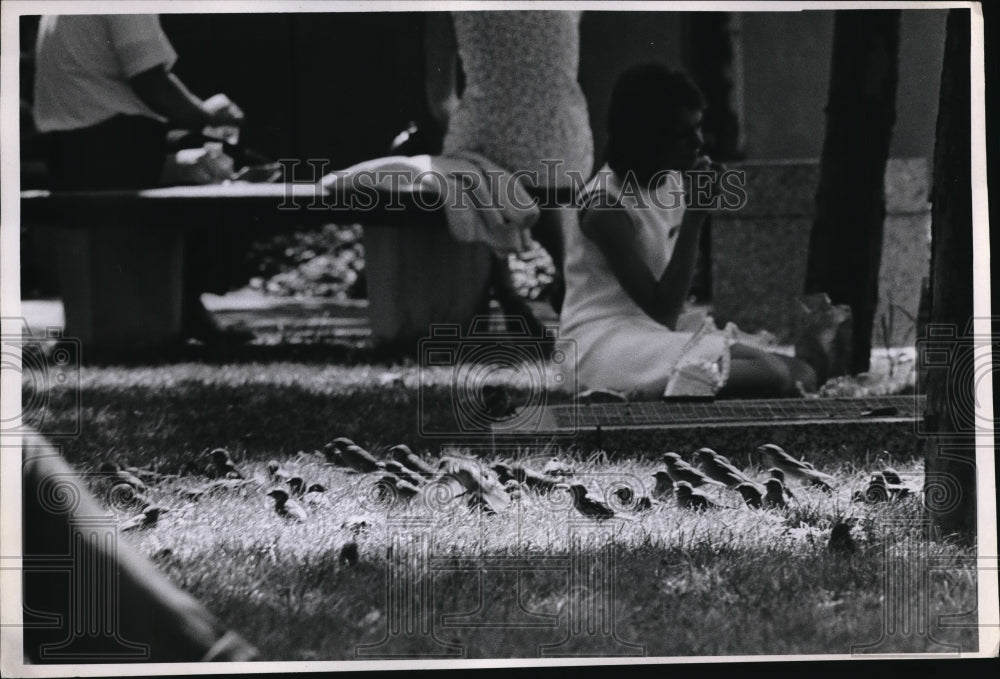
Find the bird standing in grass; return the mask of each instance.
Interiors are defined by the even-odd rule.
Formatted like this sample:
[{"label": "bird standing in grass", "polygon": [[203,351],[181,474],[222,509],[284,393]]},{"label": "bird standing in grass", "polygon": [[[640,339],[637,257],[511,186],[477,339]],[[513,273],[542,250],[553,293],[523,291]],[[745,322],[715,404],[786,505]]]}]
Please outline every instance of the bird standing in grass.
[{"label": "bird standing in grass", "polygon": [[279,483],[286,483],[292,475],[287,470],[283,468],[277,460],[272,459],[267,464],[267,468],[269,476],[272,482]]},{"label": "bird standing in grass", "polygon": [[311,483],[306,489],[302,497],[302,502],[309,506],[316,506],[325,504],[326,502],[324,494],[326,490],[325,486],[319,483]]},{"label": "bird standing in grass", "polygon": [[828,551],[834,554],[847,555],[853,554],[857,551],[857,547],[851,533],[851,528],[849,524],[844,522],[839,522],[832,529],[828,545]]},{"label": "bird standing in grass", "polygon": [[637,497],[634,491],[629,486],[621,486],[613,491],[616,498],[625,508],[631,507],[632,511],[639,512],[651,510],[653,505],[651,498],[645,495]]},{"label": "bird standing in grass", "polygon": [[543,468],[542,473],[544,475],[552,477],[561,476],[571,476],[574,474],[574,470],[569,466],[558,459],[558,457],[552,457]]},{"label": "bird standing in grass", "polygon": [[454,456],[450,456],[442,459],[442,470],[446,476],[458,481],[464,489],[463,493],[468,499],[470,506],[498,513],[506,509],[511,499],[498,481],[492,477],[491,470],[475,460]]},{"label": "bird standing in grass", "polygon": [[768,508],[785,508],[787,505],[784,495],[784,487],[781,481],[775,478],[769,478],[765,483],[766,493],[764,497],[764,506]]},{"label": "bird standing in grass", "polygon": [[675,481],[675,493],[679,506],[686,509],[695,510],[703,510],[716,508],[718,506],[704,495],[694,490],[691,484],[685,481]]},{"label": "bird standing in grass", "polygon": [[759,488],[752,483],[740,483],[735,488],[741,495],[746,505],[751,508],[758,509],[762,507],[762,494]]},{"label": "bird standing in grass", "polygon": [[780,447],[774,444],[766,444],[757,448],[757,452],[765,459],[770,466],[778,468],[788,477],[796,479],[802,483],[817,487],[830,492],[835,481],[833,477],[816,470],[811,464],[795,459]]},{"label": "bird standing in grass", "polygon": [[356,445],[348,445],[340,449],[340,455],[346,465],[359,472],[366,473],[378,471],[384,469],[384,464],[380,462],[368,451],[355,444]]},{"label": "bird standing in grass", "polygon": [[674,491],[674,483],[668,472],[664,469],[660,469],[653,473],[653,477],[655,482],[653,493],[655,497],[663,499],[672,495]]},{"label": "bird standing in grass", "polygon": [[709,484],[725,487],[726,484],[708,477],[699,470],[683,461],[677,453],[672,452],[664,453],[663,460],[669,475],[675,484],[681,482],[685,482],[694,488]]},{"label": "bird standing in grass", "polygon": [[300,476],[292,476],[286,480],[286,483],[292,496],[300,497],[304,495],[306,486],[304,478]]},{"label": "bird standing in grass", "polygon": [[383,499],[401,499],[405,501],[409,501],[418,494],[420,493],[420,489],[412,484],[389,473],[384,473],[378,480],[376,484],[378,496]]},{"label": "bird standing in grass", "polygon": [[106,461],[100,465],[99,471],[104,476],[111,480],[112,484],[116,485],[121,484],[126,484],[143,494],[147,489],[145,483],[141,480],[133,473],[122,468],[117,462],[111,461]]},{"label": "bird standing in grass", "polygon": [[340,450],[335,443],[331,442],[326,444],[325,444],[321,452],[328,464],[342,467],[347,466],[342,457]]},{"label": "bird standing in grass", "polygon": [[157,524],[160,515],[167,510],[157,505],[150,505],[144,509],[142,513],[126,521],[120,526],[120,530],[124,532],[139,529],[147,529],[152,527]]},{"label": "bird standing in grass", "polygon": [[288,520],[297,521],[307,521],[308,515],[303,507],[294,500],[290,499],[288,492],[281,488],[274,488],[266,494],[274,500],[274,511],[281,517]]},{"label": "bird standing in grass", "polygon": [[437,475],[436,471],[419,457],[413,453],[411,449],[405,444],[398,444],[389,449],[390,457],[410,470],[417,473],[426,478],[433,478]]},{"label": "bird standing in grass", "polygon": [[245,478],[233,462],[228,451],[222,448],[218,448],[211,451],[210,454],[214,468],[216,477],[224,479],[241,479]]},{"label": "bird standing in grass", "polygon": [[899,485],[903,484],[902,478],[894,468],[887,467],[882,470],[882,474],[888,484]]},{"label": "bird standing in grass", "polygon": [[700,448],[695,454],[700,460],[707,476],[732,488],[744,483],[753,483],[746,475],[730,463],[728,459],[709,448]]},{"label": "bird standing in grass", "polygon": [[581,484],[573,484],[568,487],[573,499],[574,506],[581,515],[599,520],[605,520],[615,517],[615,512],[605,504],[588,497],[588,492],[586,487]]},{"label": "bird standing in grass", "polygon": [[412,471],[407,467],[395,460],[386,460],[384,464],[385,471],[394,474],[401,479],[415,486],[419,486],[423,481],[423,477],[418,473]]},{"label": "bird standing in grass", "polygon": [[503,483],[510,479],[516,480],[531,489],[541,492],[549,492],[561,483],[560,479],[541,473],[519,465],[508,465],[504,463],[499,463],[492,466],[492,470],[496,473]]},{"label": "bird standing in grass", "polygon": [[516,479],[510,478],[504,484],[504,489],[512,501],[517,502],[523,499],[523,491],[522,486]]},{"label": "bird standing in grass", "polygon": [[784,492],[788,499],[794,500],[796,499],[793,493],[786,484],[786,478],[784,472],[775,467],[768,469],[769,478],[774,478],[781,482],[784,490]]}]

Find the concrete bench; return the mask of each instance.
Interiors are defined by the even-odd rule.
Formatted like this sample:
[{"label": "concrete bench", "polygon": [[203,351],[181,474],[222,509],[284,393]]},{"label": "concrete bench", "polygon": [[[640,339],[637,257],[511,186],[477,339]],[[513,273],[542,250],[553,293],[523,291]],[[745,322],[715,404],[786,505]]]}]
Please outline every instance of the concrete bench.
[{"label": "concrete bench", "polygon": [[[357,192],[339,190],[335,196],[312,183],[267,184],[233,183],[222,185],[161,188],[138,191],[77,192],[24,191],[21,195],[21,222],[30,228],[42,230],[43,242],[51,245],[64,300],[67,336],[79,339],[84,345],[104,348],[158,346],[180,339],[183,243],[207,224],[236,229],[250,226],[280,229],[332,223],[360,223],[365,227],[366,271],[373,338],[379,343],[399,343],[427,335],[431,323],[468,323],[487,303],[491,250],[483,244],[458,242],[450,236],[434,193],[403,190],[391,193],[372,188]],[[571,203],[571,192],[562,190],[536,196],[544,206]]]}]

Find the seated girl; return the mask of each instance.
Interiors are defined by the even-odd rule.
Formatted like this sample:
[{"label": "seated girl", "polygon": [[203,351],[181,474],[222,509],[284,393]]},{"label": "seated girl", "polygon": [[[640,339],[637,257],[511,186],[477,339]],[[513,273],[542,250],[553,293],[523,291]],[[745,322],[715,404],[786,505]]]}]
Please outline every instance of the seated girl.
[{"label": "seated girl", "polygon": [[[786,397],[817,389],[816,372],[804,361],[736,342],[732,329],[721,332],[710,324],[693,333],[676,329],[692,281],[700,233],[708,210],[685,206],[684,176],[691,171],[720,169],[699,153],[703,141],[700,128],[705,101],[697,86],[685,75],[656,63],[629,68],[616,82],[609,107],[607,163],[587,185],[579,227],[569,227],[564,235],[566,295],[560,318],[561,337],[575,342],[577,379],[581,388],[619,391],[633,398],[658,398],[664,395],[716,395],[720,397]],[[712,191],[718,191],[718,173],[702,175],[714,178]]]}]

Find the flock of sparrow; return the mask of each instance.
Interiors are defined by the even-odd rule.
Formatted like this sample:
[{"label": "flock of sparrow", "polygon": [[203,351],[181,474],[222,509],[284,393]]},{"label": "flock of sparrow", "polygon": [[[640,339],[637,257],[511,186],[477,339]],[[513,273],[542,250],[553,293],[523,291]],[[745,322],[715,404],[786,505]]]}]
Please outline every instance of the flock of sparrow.
[{"label": "flock of sparrow", "polygon": [[[698,489],[712,487],[736,491],[748,507],[755,509],[783,508],[796,499],[790,482],[831,492],[836,480],[773,444],[760,445],[755,451],[768,468],[762,486],[713,449],[703,447],[694,453],[700,468],[687,463],[675,452],[664,453],[661,467],[652,473],[654,483],[649,495],[640,495],[625,484],[613,490],[619,509],[589,495],[587,485],[568,481],[575,473],[554,458],[539,471],[521,464],[501,462],[488,466],[473,458],[446,454],[434,467],[403,444],[393,446],[382,461],[348,438],[339,437],[311,455],[327,464],[374,477],[374,495],[385,507],[400,502],[408,503],[419,497],[450,500],[463,499],[470,507],[489,513],[502,513],[511,503],[520,501],[526,489],[543,495],[557,490],[568,491],[576,511],[582,516],[599,521],[618,517],[627,519],[672,499],[680,509],[702,511],[731,506],[712,500]],[[102,463],[98,473],[107,484],[111,502],[137,507],[140,512],[119,526],[124,531],[153,527],[166,508],[148,501],[144,477],[150,481],[164,477],[152,471],[124,467],[110,461]],[[308,521],[309,508],[325,504],[326,486],[290,472],[275,459],[267,463],[266,495],[273,500],[273,511],[287,521]],[[240,470],[225,449],[217,448],[207,454],[210,464],[202,470],[189,463],[187,470],[209,478],[202,486],[181,491],[186,500],[194,500],[218,490],[260,484]],[[888,502],[914,493],[893,469],[887,468],[873,475],[866,489],[853,493],[852,500],[867,503]],[[835,552],[852,552],[856,549],[847,522],[835,524],[828,547]],[[342,526],[356,535],[368,527],[364,517],[349,517]],[[341,552],[341,561],[349,565],[358,559],[358,545],[349,541]]]}]

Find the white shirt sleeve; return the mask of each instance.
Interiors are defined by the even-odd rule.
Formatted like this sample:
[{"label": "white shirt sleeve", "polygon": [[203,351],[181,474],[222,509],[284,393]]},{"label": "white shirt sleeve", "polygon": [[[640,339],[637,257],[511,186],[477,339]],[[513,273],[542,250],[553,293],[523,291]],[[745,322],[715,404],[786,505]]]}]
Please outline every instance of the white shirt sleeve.
[{"label": "white shirt sleeve", "polygon": [[126,77],[131,78],[158,65],[163,65],[169,70],[176,61],[177,55],[161,27],[158,15],[153,14],[137,15],[111,15],[107,17],[112,43]]}]

